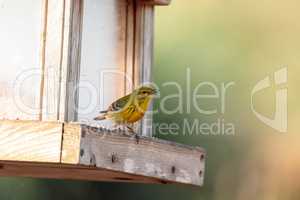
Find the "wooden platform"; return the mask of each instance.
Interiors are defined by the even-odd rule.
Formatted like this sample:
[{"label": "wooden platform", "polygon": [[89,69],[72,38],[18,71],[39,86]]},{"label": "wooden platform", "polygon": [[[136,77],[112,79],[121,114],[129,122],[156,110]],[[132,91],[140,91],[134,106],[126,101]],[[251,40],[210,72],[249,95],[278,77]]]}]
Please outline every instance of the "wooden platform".
[{"label": "wooden platform", "polygon": [[142,137],[138,139],[128,136],[121,131],[111,131],[79,124],[75,124],[55,122],[23,121],[0,121],[0,176],[19,176],[45,178],[90,180],[101,181],[109,181],[147,183],[175,183],[202,186],[204,181],[205,151],[198,147],[192,147],[153,138]]}]

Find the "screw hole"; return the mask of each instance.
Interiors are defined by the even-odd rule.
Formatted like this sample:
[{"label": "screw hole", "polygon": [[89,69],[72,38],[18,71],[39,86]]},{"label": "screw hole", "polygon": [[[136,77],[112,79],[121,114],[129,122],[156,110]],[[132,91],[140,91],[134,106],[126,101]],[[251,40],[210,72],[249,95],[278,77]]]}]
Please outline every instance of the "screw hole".
[{"label": "screw hole", "polygon": [[82,157],[84,154],[84,150],[82,148],[80,151],[80,156]]},{"label": "screw hole", "polygon": [[205,155],[203,154],[201,154],[200,159],[202,162],[205,158]]},{"label": "screw hole", "polygon": [[172,166],[171,170],[173,174],[177,171],[176,170],[175,166]]},{"label": "screw hole", "polygon": [[111,162],[114,163],[117,161],[117,156],[114,152],[111,156]]},{"label": "screw hole", "polygon": [[202,177],[203,173],[202,169],[200,172],[199,170],[199,176]]}]

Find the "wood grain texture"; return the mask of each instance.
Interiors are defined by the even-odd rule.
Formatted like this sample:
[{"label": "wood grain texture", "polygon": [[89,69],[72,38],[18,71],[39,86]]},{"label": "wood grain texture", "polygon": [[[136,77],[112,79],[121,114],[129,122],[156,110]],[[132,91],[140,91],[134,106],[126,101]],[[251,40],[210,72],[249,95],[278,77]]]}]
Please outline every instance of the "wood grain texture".
[{"label": "wood grain texture", "polygon": [[60,162],[62,130],[62,123],[52,123],[32,121],[4,121],[0,120],[0,160],[28,161],[35,162]]},{"label": "wood grain texture", "polygon": [[203,185],[204,175],[204,162],[205,152],[200,148],[187,146],[161,140],[152,138],[143,137],[137,142],[135,138],[130,137],[120,134],[120,132],[113,132],[86,126],[82,125],[81,151],[79,164],[83,165],[92,166],[138,175],[157,178],[167,181],[193,185]]},{"label": "wood grain texture", "polygon": [[68,38],[69,42],[68,59],[66,74],[66,85],[65,102],[60,102],[65,104],[65,114],[64,121],[77,121],[78,115],[77,116],[78,99],[79,101],[78,87],[80,76],[81,51],[81,39],[82,31],[83,9],[83,0],[73,0],[70,4],[70,15],[69,34]]},{"label": "wood grain texture", "polygon": [[126,54],[127,0],[91,0],[87,1],[84,1],[84,12],[82,32],[81,61],[81,68],[79,86],[80,86],[79,91],[78,120],[88,123],[98,123],[102,125],[107,122],[99,121],[95,122],[91,120],[98,115],[100,110],[107,109],[110,104],[117,99],[125,95],[125,82],[126,76],[125,72],[126,62]]},{"label": "wood grain texture", "polygon": [[71,13],[71,9],[72,1],[74,0],[64,0],[65,2],[64,23],[62,24],[63,26],[62,28],[64,32],[62,36],[62,42],[63,40],[61,53],[60,74],[59,80],[60,84],[58,99],[59,105],[57,112],[58,117],[57,118],[61,121],[65,121],[67,115],[66,112],[67,86],[67,80],[69,57],[69,48],[70,42],[69,37],[70,33]]},{"label": "wood grain texture", "polygon": [[193,147],[157,139],[142,137],[137,142],[136,138],[126,136],[125,133],[119,130],[111,131],[103,129],[79,124],[70,123],[28,121],[0,121],[0,176],[24,176],[48,178],[73,179],[93,180],[102,181],[122,181],[152,183],[172,183],[194,185],[199,186],[203,185],[204,175],[205,155],[205,151],[198,147]]},{"label": "wood grain texture", "polygon": [[43,58],[43,72],[41,92],[42,96],[41,107],[42,112],[40,119],[48,121],[54,121],[58,120],[63,121],[75,121],[77,118],[78,92],[77,87],[79,83],[80,71],[81,35],[82,19],[83,11],[82,13],[83,0],[50,0],[45,0],[47,10],[46,15],[46,27],[44,27],[45,35],[45,43],[43,47],[45,51]]},{"label": "wood grain texture", "polygon": [[4,161],[0,161],[0,176],[9,177],[23,177],[44,178],[57,179],[80,180],[100,181],[115,182],[143,183],[162,184],[170,184],[174,182],[165,181],[155,178],[136,175],[110,170],[93,167],[89,167],[74,165],[55,164],[43,163],[19,162]]},{"label": "wood grain texture", "polygon": [[43,116],[43,99],[44,91],[45,83],[44,85],[45,79],[45,73],[46,55],[46,41],[47,31],[48,13],[48,0],[43,0],[42,18],[41,22],[42,28],[41,34],[40,53],[40,60],[41,78],[40,82],[39,101],[39,120],[42,120]]},{"label": "wood grain texture", "polygon": [[62,149],[61,162],[67,164],[77,164],[79,163],[80,151],[81,131],[81,127],[77,125],[73,124],[65,123],[63,127],[63,132]]},{"label": "wood grain texture", "polygon": [[[114,100],[130,92],[142,83],[151,81],[153,53],[153,31],[154,5],[148,5],[140,4],[133,0],[94,1],[86,2],[82,0],[45,1],[47,5],[45,35],[45,47],[41,96],[42,98],[41,104],[42,112],[41,120],[53,121],[58,120],[67,122],[80,120],[89,122],[98,114],[99,110],[104,109]],[[145,119],[141,124],[139,129],[142,135],[151,136],[151,130],[152,118],[151,114],[146,114]],[[91,96],[87,98],[87,92],[92,92]],[[83,18],[83,11],[85,14]]]},{"label": "wood grain texture", "polygon": [[60,90],[60,82],[62,63],[62,53],[64,41],[64,26],[65,4],[65,0],[51,0],[46,2],[48,3],[47,19],[45,51],[44,70],[42,98],[42,120],[54,121],[58,120],[58,114],[57,112],[60,104],[59,100]]},{"label": "wood grain texture", "polygon": [[169,5],[171,2],[171,0],[138,0],[139,2],[143,4],[156,5]]},{"label": "wood grain texture", "polygon": [[128,4],[126,10],[127,13],[126,18],[126,50],[125,54],[126,58],[125,69],[126,76],[129,78],[125,80],[125,92],[126,94],[131,93],[134,89],[136,85],[135,81],[136,82],[134,74],[135,73],[134,64],[134,51],[135,45],[134,47],[135,41],[135,34],[134,30],[135,24],[135,9],[134,0],[128,0]]},{"label": "wood grain texture", "polygon": [[[145,5],[144,8],[143,21],[144,19],[143,28],[143,42],[141,47],[143,54],[143,65],[142,69],[140,73],[142,83],[143,82],[152,82],[153,80],[152,76],[153,72],[154,50],[154,7],[150,5]],[[153,122],[153,116],[151,112],[147,112],[143,119],[141,123],[142,125],[142,130],[141,128],[142,135],[150,137],[153,136],[153,132],[152,128]],[[153,109],[153,105],[152,102],[148,109],[148,111],[152,111]]]},{"label": "wood grain texture", "polygon": [[[135,21],[135,42],[134,65],[134,77],[136,84],[136,86],[141,84],[146,83],[152,82],[152,76],[153,54],[154,32],[154,5],[146,5],[136,4]],[[138,132],[140,132],[142,136],[147,136],[152,137],[152,114],[147,112],[143,119],[139,124],[139,128]],[[152,105],[150,105],[148,110],[152,110]]]}]

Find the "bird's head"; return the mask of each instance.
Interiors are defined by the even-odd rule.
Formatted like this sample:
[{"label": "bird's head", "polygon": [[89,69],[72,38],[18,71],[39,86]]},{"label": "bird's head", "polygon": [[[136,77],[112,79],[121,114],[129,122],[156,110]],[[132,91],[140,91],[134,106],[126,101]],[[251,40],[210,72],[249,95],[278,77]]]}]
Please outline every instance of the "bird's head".
[{"label": "bird's head", "polygon": [[144,85],[140,87],[136,90],[136,91],[138,99],[143,99],[153,97],[157,95],[158,93],[158,91],[154,86],[150,85]]}]

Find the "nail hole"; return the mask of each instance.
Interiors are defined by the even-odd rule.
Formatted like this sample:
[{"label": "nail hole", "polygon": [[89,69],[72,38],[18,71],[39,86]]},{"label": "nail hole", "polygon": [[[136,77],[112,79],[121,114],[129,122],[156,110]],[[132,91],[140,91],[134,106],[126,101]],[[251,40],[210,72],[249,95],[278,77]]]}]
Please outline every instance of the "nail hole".
[{"label": "nail hole", "polygon": [[171,170],[173,174],[177,171],[176,170],[175,166],[172,166]]},{"label": "nail hole", "polygon": [[203,175],[203,171],[201,171],[203,170],[199,171],[199,176],[201,177]]},{"label": "nail hole", "polygon": [[94,154],[93,153],[90,159],[90,165],[96,167],[96,158]]},{"label": "nail hole", "polygon": [[111,156],[111,162],[114,163],[117,161],[117,157],[115,153],[114,152]]},{"label": "nail hole", "polygon": [[84,150],[82,148],[80,151],[80,156],[82,157],[84,154]]},{"label": "nail hole", "polygon": [[200,159],[202,162],[205,158],[204,154],[201,154]]}]

